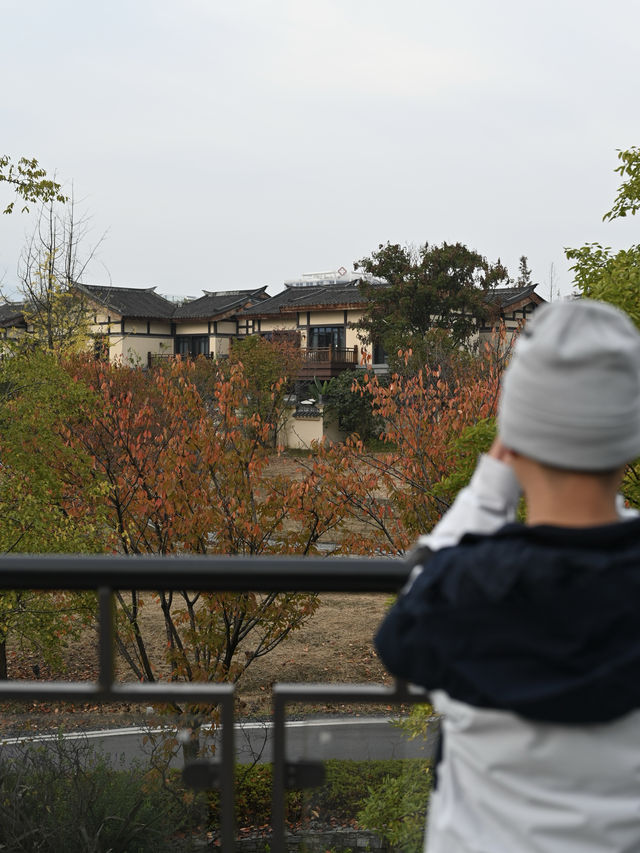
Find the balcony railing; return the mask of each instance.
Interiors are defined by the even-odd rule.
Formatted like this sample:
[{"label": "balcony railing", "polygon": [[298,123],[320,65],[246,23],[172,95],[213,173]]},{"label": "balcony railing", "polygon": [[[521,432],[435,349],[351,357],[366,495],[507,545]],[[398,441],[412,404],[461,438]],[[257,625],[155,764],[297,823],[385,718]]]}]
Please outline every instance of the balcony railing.
[{"label": "balcony railing", "polygon": [[299,377],[303,379],[316,377],[323,379],[330,378],[337,375],[345,370],[355,368],[358,364],[358,347],[349,348],[333,347],[323,348],[307,348],[301,349],[302,365]]},{"label": "balcony railing", "polygon": [[[179,557],[134,557],[99,555],[1,555],[0,560],[0,590],[95,590],[98,595],[98,636],[99,674],[96,682],[32,681],[26,680],[0,681],[0,700],[56,700],[77,702],[200,703],[221,707],[221,757],[214,765],[186,764],[183,778],[195,780],[196,787],[219,787],[221,802],[220,843],[225,853],[236,850],[234,819],[234,688],[232,684],[158,682],[145,684],[115,681],[113,599],[115,590],[189,590],[237,592],[395,593],[406,581],[409,567],[398,559],[191,556]],[[291,703],[359,703],[390,705],[426,701],[422,692],[397,681],[392,688],[377,684],[274,684],[272,696],[273,718],[273,782],[271,851],[285,851],[285,792],[292,779],[300,781],[309,765],[286,761],[286,707]]]}]

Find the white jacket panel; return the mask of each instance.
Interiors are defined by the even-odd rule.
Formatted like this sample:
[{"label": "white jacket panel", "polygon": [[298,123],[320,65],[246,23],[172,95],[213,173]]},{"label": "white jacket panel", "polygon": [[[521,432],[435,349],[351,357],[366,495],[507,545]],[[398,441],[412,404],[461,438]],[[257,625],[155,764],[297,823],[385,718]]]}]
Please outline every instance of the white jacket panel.
[{"label": "white jacket panel", "polygon": [[568,726],[531,722],[507,712],[473,707],[455,700],[442,691],[433,691],[432,698],[436,710],[443,715],[443,758],[438,769],[438,786],[430,798],[426,848],[429,853],[628,853],[640,851],[640,711],[636,711],[616,721],[602,725]]}]

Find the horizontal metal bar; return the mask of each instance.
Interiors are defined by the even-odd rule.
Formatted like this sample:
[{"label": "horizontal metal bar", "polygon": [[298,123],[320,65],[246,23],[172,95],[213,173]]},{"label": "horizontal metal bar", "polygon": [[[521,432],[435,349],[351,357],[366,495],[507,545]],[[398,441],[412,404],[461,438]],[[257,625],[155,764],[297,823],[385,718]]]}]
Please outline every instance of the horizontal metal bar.
[{"label": "horizontal metal bar", "polygon": [[285,808],[284,797],[286,786],[286,704],[294,702],[308,703],[334,701],[397,704],[428,702],[427,692],[397,679],[391,687],[374,684],[275,683],[272,688],[273,706],[273,766],[272,805],[273,849],[280,851],[285,849]]},{"label": "horizontal metal bar", "polygon": [[283,683],[274,683],[272,690],[274,699],[287,703],[295,702],[310,703],[314,702],[339,700],[343,702],[365,702],[395,704],[423,702],[428,702],[428,693],[420,688],[397,681],[393,687],[386,687],[377,684],[327,683]]},{"label": "horizontal metal bar", "polygon": [[210,591],[329,592],[395,592],[407,581],[409,565],[399,558],[372,558],[196,555],[191,556],[57,555],[4,554],[0,556],[0,589],[89,590],[105,587],[115,589],[158,590],[184,589]]},{"label": "horizontal metal bar", "polygon": [[231,698],[234,692],[234,684],[186,683],[131,683],[123,682],[115,683],[108,689],[104,689],[94,682],[32,681],[10,680],[0,682],[0,701],[4,699],[18,700],[39,700],[98,701],[102,702],[119,701],[128,701],[137,702],[145,699],[156,702],[205,702],[211,704],[218,704]]}]

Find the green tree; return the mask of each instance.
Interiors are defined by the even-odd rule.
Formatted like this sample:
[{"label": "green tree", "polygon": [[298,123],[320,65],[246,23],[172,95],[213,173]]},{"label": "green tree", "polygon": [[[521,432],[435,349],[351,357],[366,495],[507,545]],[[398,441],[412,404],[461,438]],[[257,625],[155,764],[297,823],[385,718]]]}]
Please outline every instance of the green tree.
[{"label": "green tree", "polygon": [[[7,183],[18,197],[22,198],[24,204],[22,208],[22,212],[29,211],[29,203],[57,201],[63,203],[68,199],[61,193],[61,184],[47,177],[46,171],[42,169],[36,159],[22,157],[15,164],[8,155],[0,155],[0,183]],[[3,213],[8,214],[12,213],[15,205],[15,199],[4,208]]]},{"label": "green tree", "polygon": [[[624,310],[640,329],[640,243],[615,252],[597,243],[591,243],[578,248],[565,248],[566,257],[573,261],[574,284],[581,296],[609,302]],[[634,215],[640,210],[640,148],[633,147],[618,151],[619,166],[615,170],[623,179],[612,208],[602,217],[606,222],[625,217],[629,214]],[[627,466],[622,489],[624,496],[631,505],[640,508],[640,459]]]},{"label": "green tree", "polygon": [[640,210],[640,148],[633,146],[629,149],[617,151],[620,164],[615,170],[624,179],[620,186],[612,209],[605,214],[603,219],[608,220],[624,217],[629,213],[633,215]]},{"label": "green tree", "polygon": [[24,301],[24,316],[31,332],[21,342],[54,350],[60,349],[67,353],[86,349],[90,338],[91,318],[86,294],[78,285],[103,238],[92,247],[87,247],[88,221],[86,217],[77,215],[75,202],[72,197],[69,204],[62,210],[54,201],[42,206],[34,229],[22,253],[19,266],[20,283],[18,288]]},{"label": "green tree", "polygon": [[416,249],[387,242],[369,256],[355,263],[355,268],[387,280],[387,285],[363,279],[360,284],[361,293],[366,297],[368,306],[358,325],[363,340],[383,345],[393,366],[398,366],[397,352],[411,349],[421,363],[432,362],[432,330],[444,330],[449,337],[453,348],[468,344],[480,321],[487,318],[490,310],[485,295],[494,287],[508,282],[508,271],[499,261],[492,265],[483,256],[460,243],[431,246],[427,243]]},{"label": "green tree", "polygon": [[[61,425],[73,426],[81,406],[87,403],[88,391],[83,385],[74,382],[52,353],[37,351],[3,359],[0,365],[0,552],[52,553],[94,552],[99,551],[102,534],[99,505],[90,499],[97,497],[97,485],[91,475],[91,460],[85,455],[69,448]],[[66,639],[91,617],[92,610],[88,597],[62,593],[48,594],[29,591],[5,591],[0,594],[0,678],[7,678],[7,644],[36,652],[41,661],[59,665]],[[85,503],[78,503],[69,489],[69,480],[79,477],[86,483]],[[60,461],[56,467],[51,464],[53,456]]]},{"label": "green tree", "polygon": [[524,255],[520,257],[519,264],[519,269],[517,281],[518,286],[528,286],[532,284],[532,274],[528,264],[528,258]]},{"label": "green tree", "polygon": [[[365,374],[363,370],[348,370],[322,384],[320,394],[324,407],[324,421],[336,423],[338,428],[349,435],[356,433],[363,441],[378,437],[384,429],[384,421],[373,411],[373,400],[366,387]],[[312,389],[312,393],[318,394],[317,389]]]},{"label": "green tree", "polygon": [[[578,248],[565,248],[565,254],[573,263],[571,269],[574,275],[574,283],[581,296],[609,302],[625,310],[640,328],[640,243],[616,252],[598,243],[590,243]],[[605,222],[635,214],[640,208],[640,147],[617,152],[620,165],[615,169],[624,179],[620,186],[613,206],[603,217]]]},{"label": "green tree", "polygon": [[287,399],[301,365],[301,357],[298,342],[288,337],[271,341],[258,335],[254,335],[234,341],[231,348],[228,363],[230,370],[235,365],[242,365],[244,375],[248,380],[247,399],[245,412],[247,416],[259,415],[261,427],[268,426],[268,444],[275,448],[278,443],[278,437],[284,425],[287,406]]}]

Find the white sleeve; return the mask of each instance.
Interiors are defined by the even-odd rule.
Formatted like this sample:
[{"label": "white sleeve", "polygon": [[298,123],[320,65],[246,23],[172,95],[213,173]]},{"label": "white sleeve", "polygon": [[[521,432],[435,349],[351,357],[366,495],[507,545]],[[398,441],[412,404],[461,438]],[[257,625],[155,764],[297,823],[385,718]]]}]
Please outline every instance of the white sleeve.
[{"label": "white sleeve", "polygon": [[507,523],[514,520],[521,490],[512,468],[504,462],[486,455],[482,455],[468,486],[460,491],[452,505],[430,533],[419,537],[417,547],[428,547],[431,551],[457,544],[465,533],[492,533]]},{"label": "white sleeve", "polygon": [[[503,462],[487,455],[481,455],[469,485],[460,491],[452,505],[430,533],[419,537],[412,551],[418,552],[423,549],[433,551],[457,544],[465,533],[493,533],[507,523],[514,520],[521,492],[520,485],[511,467]],[[418,563],[412,571],[404,591],[410,586],[422,567]]]}]

